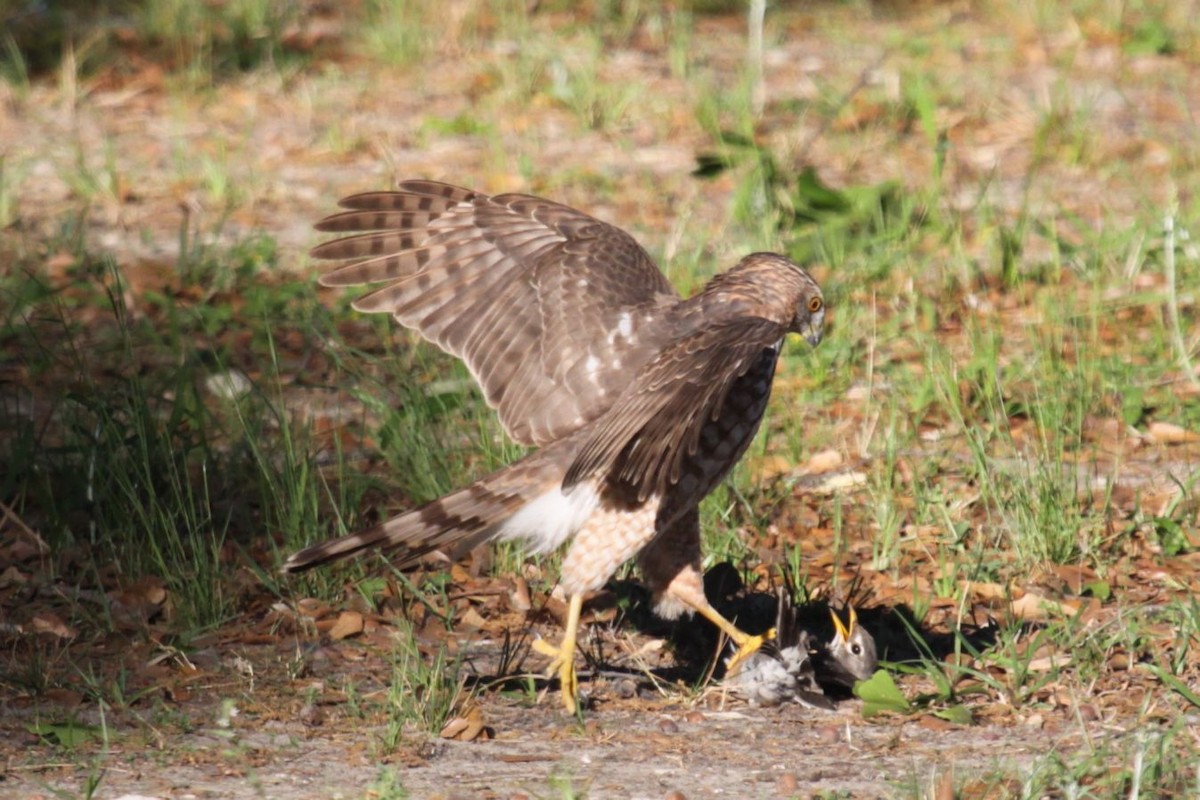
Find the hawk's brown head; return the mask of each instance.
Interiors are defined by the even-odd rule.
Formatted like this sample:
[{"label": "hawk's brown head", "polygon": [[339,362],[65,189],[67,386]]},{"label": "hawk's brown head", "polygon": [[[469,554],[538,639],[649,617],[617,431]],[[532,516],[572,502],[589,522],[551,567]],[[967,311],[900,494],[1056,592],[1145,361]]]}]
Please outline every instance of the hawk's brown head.
[{"label": "hawk's brown head", "polygon": [[767,252],[757,252],[744,257],[736,267],[727,274],[732,282],[736,281],[743,292],[762,304],[761,314],[785,326],[788,332],[800,334],[814,347],[822,340],[825,315],[825,305],[821,289],[809,273],[801,266],[785,256]]}]

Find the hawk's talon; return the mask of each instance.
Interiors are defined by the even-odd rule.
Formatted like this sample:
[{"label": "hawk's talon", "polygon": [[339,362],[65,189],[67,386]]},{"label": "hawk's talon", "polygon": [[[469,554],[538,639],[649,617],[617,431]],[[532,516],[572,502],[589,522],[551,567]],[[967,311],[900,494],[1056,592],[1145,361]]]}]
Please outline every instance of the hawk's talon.
[{"label": "hawk's talon", "polygon": [[552,659],[545,672],[546,678],[553,678],[557,672],[560,682],[560,689],[565,710],[570,714],[574,714],[577,708],[576,697],[578,693],[578,683],[574,665],[574,642],[570,643],[569,653],[566,648],[567,644],[564,640],[563,646],[556,647],[543,639],[537,639],[532,644],[532,648],[538,653]]},{"label": "hawk's talon", "polygon": [[532,642],[532,649],[542,655],[549,657],[554,657],[559,654],[560,649],[551,644],[546,639],[538,638]]},{"label": "hawk's talon", "polygon": [[761,649],[764,643],[775,638],[775,629],[772,629],[761,635],[749,635],[738,645],[738,649],[726,664],[726,674],[734,674],[743,663],[752,655]]},{"label": "hawk's talon", "polygon": [[557,671],[560,681],[560,689],[565,710],[570,714],[575,714],[577,709],[576,697],[578,692],[578,683],[574,665],[574,659],[579,621],[582,609],[583,595],[579,594],[571,597],[569,602],[565,633],[561,644],[556,647],[543,639],[535,639],[531,646],[535,651],[552,659],[546,671],[546,677],[553,677]]}]

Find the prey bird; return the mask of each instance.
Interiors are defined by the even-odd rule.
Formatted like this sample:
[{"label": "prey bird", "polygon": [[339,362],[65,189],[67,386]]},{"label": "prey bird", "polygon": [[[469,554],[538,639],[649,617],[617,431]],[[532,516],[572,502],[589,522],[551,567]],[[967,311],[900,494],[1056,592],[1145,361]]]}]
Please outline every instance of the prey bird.
[{"label": "prey bird", "polygon": [[687,300],[680,297],[644,249],[626,232],[569,207],[525,194],[490,195],[435,181],[407,180],[393,191],[367,192],[342,199],[343,211],[317,223],[318,230],[342,235],[313,249],[313,257],[343,262],[320,277],[323,286],[372,286],[353,306],[360,311],[386,313],[465,363],[512,440],[536,448],[523,458],[457,491],[360,532],[314,545],[291,556],[282,568],[292,573],[351,556],[384,550],[402,567],[437,549],[455,557],[488,540],[523,539],[541,552],[567,545],[559,582],[569,600],[565,632],[557,648],[539,640],[536,648],[553,659],[548,674],[558,672],[565,709],[576,710],[575,648],[584,596],[604,585],[623,562],[635,557],[659,614],[670,620],[693,610],[713,622],[737,644],[739,662],[761,646],[764,638],[746,634],[712,608],[702,591],[698,503],[723,479],[745,451],[762,421],[784,337],[795,332],[815,346],[821,339],[825,315],[823,292],[805,269],[780,254],[751,253]]},{"label": "prey bird", "polygon": [[787,589],[780,587],[777,594],[776,625],[766,636],[767,642],[733,669],[727,670],[724,684],[755,706],[773,706],[793,701],[810,708],[833,709],[833,704],[825,694],[823,685],[835,684],[850,690],[857,681],[868,679],[875,671],[879,662],[874,639],[858,622],[854,607],[850,606],[848,624],[844,623],[835,611],[829,608],[835,632],[829,642],[821,642],[817,633],[803,628],[798,622],[795,608]]}]

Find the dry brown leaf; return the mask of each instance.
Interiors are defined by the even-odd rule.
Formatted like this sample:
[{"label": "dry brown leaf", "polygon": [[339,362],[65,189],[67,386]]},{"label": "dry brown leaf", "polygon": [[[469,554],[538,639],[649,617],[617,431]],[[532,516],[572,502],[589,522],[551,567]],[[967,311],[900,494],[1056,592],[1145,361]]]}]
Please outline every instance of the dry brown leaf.
[{"label": "dry brown leaf", "polygon": [[1186,429],[1176,424],[1156,421],[1149,424],[1147,432],[1150,437],[1161,444],[1178,444],[1200,442],[1200,434]]},{"label": "dry brown leaf", "polygon": [[792,463],[787,459],[780,456],[768,455],[754,459],[750,466],[755,480],[765,482],[790,473],[793,467]]},{"label": "dry brown leaf", "polygon": [[300,615],[314,619],[318,619],[327,616],[333,609],[323,602],[314,598],[303,598],[296,603],[296,610]]},{"label": "dry brown leaf", "polygon": [[487,626],[486,620],[476,611],[474,607],[468,606],[465,612],[456,620],[470,629],[477,630]]},{"label": "dry brown leaf", "polygon": [[1026,669],[1031,672],[1046,672],[1057,669],[1065,668],[1071,664],[1072,659],[1069,654],[1051,654],[1046,656],[1031,659],[1026,665]]},{"label": "dry brown leaf", "polygon": [[524,612],[529,611],[532,607],[529,585],[524,577],[516,576],[513,587],[509,593],[509,602],[512,609],[517,611]]},{"label": "dry brown leaf", "polygon": [[1147,514],[1157,516],[1166,514],[1170,506],[1178,500],[1182,490],[1178,487],[1172,487],[1163,491],[1147,492],[1140,496],[1140,507]]},{"label": "dry brown leaf", "polygon": [[1012,612],[1015,617],[1028,621],[1038,621],[1047,619],[1050,615],[1071,615],[1078,611],[1079,604],[1071,601],[1050,599],[1033,592],[1026,592],[1022,597],[1013,601],[1011,605]]},{"label": "dry brown leaf", "polygon": [[38,543],[24,539],[18,539],[3,549],[5,559],[13,562],[20,563],[36,559],[43,556],[47,551],[43,549]]},{"label": "dry brown leaf", "polygon": [[555,591],[547,598],[544,604],[544,610],[550,614],[559,625],[565,624],[568,610],[566,602],[556,594],[562,585],[555,587]]},{"label": "dry brown leaf", "polygon": [[155,605],[161,605],[166,602],[168,595],[164,582],[158,578],[145,578],[138,582],[137,588],[143,600],[148,603]]},{"label": "dry brown leaf", "polygon": [[965,592],[970,591],[977,597],[982,600],[998,600],[1007,598],[1011,591],[1006,587],[1000,584],[988,582],[973,582],[964,580],[959,582],[960,591]]},{"label": "dry brown leaf", "polygon": [[1133,663],[1133,660],[1128,652],[1119,650],[1112,653],[1107,660],[1107,664],[1110,669],[1116,671],[1124,671],[1130,669]]},{"label": "dry brown leaf", "polygon": [[[666,640],[662,639],[650,639],[638,647],[638,648],[630,653],[631,657],[637,658],[652,655],[663,651],[666,645]],[[630,649],[628,641],[625,644],[627,650]]]},{"label": "dry brown leaf", "polygon": [[1092,569],[1084,565],[1056,565],[1050,568],[1066,585],[1070,592],[1077,595],[1082,593],[1084,587],[1099,580],[1098,574]]},{"label": "dry brown leaf", "polygon": [[182,683],[173,682],[162,687],[165,699],[174,703],[180,704],[189,702],[193,696],[192,690]]},{"label": "dry brown leaf", "polygon": [[77,632],[53,612],[49,611],[44,611],[33,617],[26,628],[36,633],[45,633],[65,639],[69,639],[77,637]]},{"label": "dry brown leaf", "polygon": [[810,474],[828,472],[838,468],[843,464],[844,460],[840,452],[832,449],[829,449],[813,454],[805,463],[802,468],[803,471]]},{"label": "dry brown leaf", "polygon": [[[954,781],[954,769],[951,767],[937,775],[933,782],[931,796],[931,800],[955,800],[955,798],[961,796],[955,792]],[[942,728],[942,730],[952,730],[954,726],[950,728]]]},{"label": "dry brown leaf", "polygon": [[924,714],[917,719],[918,726],[925,729],[933,731],[942,732],[956,730],[959,726],[946,720],[940,718],[932,714]]},{"label": "dry brown leaf", "polygon": [[163,611],[169,596],[161,579],[154,577],[145,577],[128,586],[107,593],[116,621],[126,627],[139,627],[158,618]]},{"label": "dry brown leaf", "polygon": [[867,476],[864,472],[852,471],[831,475],[811,490],[814,493],[833,493],[853,489],[867,484]]},{"label": "dry brown leaf", "polygon": [[478,706],[472,706],[462,714],[449,720],[438,735],[442,738],[463,741],[487,740],[491,738],[491,734],[486,725],[482,711]]},{"label": "dry brown leaf", "polygon": [[457,739],[459,735],[466,731],[470,724],[464,717],[454,717],[447,721],[439,733],[439,738],[452,739]]},{"label": "dry brown leaf", "polygon": [[328,631],[329,637],[336,641],[360,634],[364,628],[364,618],[362,614],[356,611],[343,611]]}]

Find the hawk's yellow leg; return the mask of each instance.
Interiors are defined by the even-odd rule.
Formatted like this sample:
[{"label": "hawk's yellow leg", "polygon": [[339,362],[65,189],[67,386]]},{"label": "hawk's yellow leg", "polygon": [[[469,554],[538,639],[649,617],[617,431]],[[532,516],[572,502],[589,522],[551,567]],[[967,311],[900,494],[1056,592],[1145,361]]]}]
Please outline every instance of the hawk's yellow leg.
[{"label": "hawk's yellow leg", "polygon": [[713,624],[734,642],[738,649],[727,665],[727,674],[734,674],[739,666],[751,655],[759,650],[765,642],[776,638],[777,633],[773,628],[762,635],[751,635],[742,631],[713,608],[704,594],[703,583],[698,569],[694,564],[679,570],[669,582],[664,592],[669,597],[689,607]]},{"label": "hawk's yellow leg", "polygon": [[760,635],[751,635],[742,631],[705,602],[701,605],[694,605],[696,611],[715,625],[731,639],[738,648],[727,664],[727,674],[734,674],[745,659],[760,649],[766,641],[774,640],[778,632],[773,628]]},{"label": "hawk's yellow leg", "polygon": [[573,715],[576,711],[576,697],[578,685],[574,665],[574,657],[583,602],[583,594],[576,594],[570,598],[565,632],[561,643],[557,648],[542,639],[535,640],[532,646],[538,653],[551,657],[552,661],[547,670],[547,677],[551,677],[557,671],[559,676],[564,708]]}]

